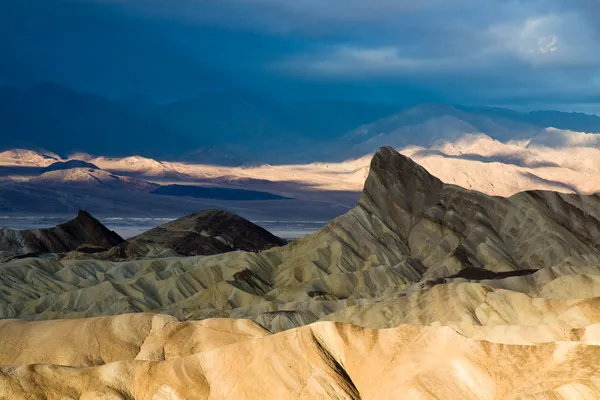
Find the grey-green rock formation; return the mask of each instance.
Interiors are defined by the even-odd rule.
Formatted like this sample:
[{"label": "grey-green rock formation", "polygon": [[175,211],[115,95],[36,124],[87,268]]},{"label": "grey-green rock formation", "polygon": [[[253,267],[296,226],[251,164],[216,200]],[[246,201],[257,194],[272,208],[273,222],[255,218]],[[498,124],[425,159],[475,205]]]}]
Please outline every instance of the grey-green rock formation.
[{"label": "grey-green rock formation", "polygon": [[374,157],[361,199],[350,212],[334,220],[321,230],[284,246],[257,253],[239,251],[211,256],[147,258],[133,261],[113,262],[91,259],[64,259],[60,261],[32,259],[16,260],[0,265],[0,316],[5,318],[54,319],[148,311],[171,314],[182,319],[202,319],[212,317],[250,318],[273,332],[314,322],[329,315],[339,315],[341,319],[362,323],[358,317],[352,319],[343,312],[351,307],[358,309],[444,284],[459,274],[461,270],[485,269],[499,274],[522,270],[529,275],[500,280],[514,282],[519,293],[529,293],[530,287],[525,284],[535,270],[566,271],[572,266],[582,269],[599,266],[600,200],[597,196],[581,196],[542,192],[521,193],[509,198],[492,197],[443,183],[414,162],[389,148],[381,148]]}]

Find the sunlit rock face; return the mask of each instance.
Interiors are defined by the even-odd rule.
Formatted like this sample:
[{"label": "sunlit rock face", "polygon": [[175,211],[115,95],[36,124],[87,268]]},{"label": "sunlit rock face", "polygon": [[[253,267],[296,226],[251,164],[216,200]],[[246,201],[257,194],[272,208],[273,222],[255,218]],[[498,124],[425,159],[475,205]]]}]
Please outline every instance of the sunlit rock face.
[{"label": "sunlit rock face", "polygon": [[385,147],[374,155],[361,198],[353,210],[331,222],[321,230],[286,245],[259,252],[236,251],[209,256],[182,257],[172,253],[154,254],[120,262],[102,260],[97,254],[85,255],[71,253],[61,259],[24,258],[0,264],[0,316],[0,365],[0,398],[206,399],[319,398],[358,399],[589,399],[600,398],[600,375],[596,366],[600,336],[600,198],[532,190],[508,198],[494,197],[443,183],[409,158]]},{"label": "sunlit rock face", "polygon": [[[593,326],[575,333],[568,339],[554,337],[555,342],[528,344],[502,344],[464,336],[447,326],[403,325],[393,329],[377,330],[330,322],[321,322],[272,335],[247,320],[209,320],[202,322],[179,322],[155,315],[139,314],[84,320],[73,320],[70,327],[76,327],[76,333],[64,332],[67,322],[59,321],[26,323],[33,329],[24,328],[20,322],[5,322],[0,327],[3,332],[20,332],[28,346],[40,340],[42,326],[52,332],[63,331],[66,340],[46,338],[44,346],[55,350],[50,355],[40,356],[26,350],[12,351],[10,355],[20,362],[0,366],[0,391],[5,398],[164,399],[248,399],[277,398],[324,399],[436,399],[583,399],[599,397],[598,372],[595,361],[600,354],[597,346],[590,345],[588,334],[597,329]],[[46,363],[26,366],[42,358]]]}]

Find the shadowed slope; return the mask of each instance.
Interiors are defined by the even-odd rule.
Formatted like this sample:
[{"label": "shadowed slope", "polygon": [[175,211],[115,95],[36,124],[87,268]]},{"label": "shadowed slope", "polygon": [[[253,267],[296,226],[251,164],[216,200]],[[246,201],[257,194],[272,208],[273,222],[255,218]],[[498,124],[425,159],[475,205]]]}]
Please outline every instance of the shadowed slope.
[{"label": "shadowed slope", "polygon": [[32,253],[61,253],[75,250],[84,244],[106,248],[110,248],[123,242],[122,238],[114,232],[108,229],[86,211],[80,210],[76,218],[68,222],[59,225],[54,228],[26,230],[16,230],[5,228],[0,229],[0,252],[6,252],[18,255]]},{"label": "shadowed slope", "polygon": [[152,192],[153,194],[183,197],[206,198],[240,201],[246,200],[250,201],[257,200],[281,200],[290,198],[277,195],[267,192],[243,189],[239,189],[212,187],[208,187],[185,185],[169,185],[159,187]]},{"label": "shadowed slope", "polygon": [[264,229],[241,217],[225,211],[213,210],[207,210],[181,218],[152,229],[127,241],[103,254],[97,254],[98,258],[111,260],[126,259],[132,259],[159,254],[171,250],[177,255],[186,256],[219,254],[239,250],[251,252],[255,252],[286,244],[286,241],[273,235]]},{"label": "shadowed slope", "polygon": [[96,165],[82,160],[70,160],[66,161],[59,161],[52,164],[43,169],[43,172],[55,171],[62,170],[66,170],[76,168],[99,169]]}]

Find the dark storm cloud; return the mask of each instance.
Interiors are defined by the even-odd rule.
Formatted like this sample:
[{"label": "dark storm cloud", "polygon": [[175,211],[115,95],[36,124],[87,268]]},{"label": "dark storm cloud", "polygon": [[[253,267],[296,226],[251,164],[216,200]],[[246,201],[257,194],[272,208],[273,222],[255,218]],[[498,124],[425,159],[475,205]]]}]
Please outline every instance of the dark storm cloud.
[{"label": "dark storm cloud", "polygon": [[600,86],[599,3],[594,0],[345,0],[74,0],[70,2],[50,0],[0,0],[0,62],[10,60],[13,74],[16,62],[25,76],[60,80],[66,83],[114,93],[143,92],[160,96],[177,96],[210,89],[231,88],[261,90],[291,97],[360,97],[374,100],[395,98],[399,93],[429,93],[432,100],[478,103],[593,103]]},{"label": "dark storm cloud", "polygon": [[99,5],[56,1],[3,0],[0,9],[0,48],[3,60],[8,59],[38,80],[53,80],[93,90],[103,88],[107,91],[119,90],[134,91],[142,86],[160,91],[167,86],[179,86],[183,83],[172,78],[176,71],[189,75],[195,75],[197,66],[192,64],[188,57],[169,48],[160,33],[143,21],[135,19],[126,19],[118,13]]},{"label": "dark storm cloud", "polygon": [[[181,22],[148,17],[141,13],[128,13],[121,5],[97,2],[42,0],[0,0],[0,84],[22,84],[53,80],[79,89],[111,95],[146,93],[161,98],[175,98],[189,96],[202,91],[238,88],[245,77],[227,71],[240,65],[239,60],[254,46],[260,45],[260,39],[252,40],[251,35],[238,35],[207,26],[189,26]],[[247,62],[247,73],[252,74],[252,62]]]}]

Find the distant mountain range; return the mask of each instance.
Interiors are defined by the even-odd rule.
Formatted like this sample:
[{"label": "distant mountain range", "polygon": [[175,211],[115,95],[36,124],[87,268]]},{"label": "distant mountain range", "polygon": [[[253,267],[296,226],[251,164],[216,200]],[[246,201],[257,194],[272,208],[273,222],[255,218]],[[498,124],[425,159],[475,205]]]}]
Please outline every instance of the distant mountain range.
[{"label": "distant mountain range", "polygon": [[226,92],[206,93],[190,99],[163,104],[141,95],[113,100],[92,94],[79,93],[57,84],[47,83],[28,90],[0,86],[0,149],[20,148],[41,149],[65,156],[76,152],[119,157],[135,154],[151,158],[223,165],[304,163],[318,161],[339,161],[348,157],[358,157],[373,152],[382,145],[428,144],[439,138],[452,139],[463,133],[484,133],[496,140],[505,141],[529,137],[548,127],[591,133],[600,133],[600,117],[593,115],[547,111],[520,113],[509,109],[464,107],[438,104],[422,104],[418,105],[365,103],[336,101],[290,102],[279,101],[248,93]]},{"label": "distant mountain range", "polygon": [[[362,189],[372,155],[382,146],[390,146],[414,160],[445,182],[493,195],[508,196],[518,192],[538,189],[574,193],[596,193],[600,191],[600,133],[600,116],[551,112],[520,113],[500,108],[472,108],[438,104],[422,104],[394,109],[372,105],[343,103],[286,103],[227,93],[170,104],[159,104],[142,96],[113,100],[79,93],[54,85],[45,85],[29,91],[3,90],[3,98],[9,106],[0,109],[0,130],[30,133],[0,135],[0,144],[8,149],[0,153],[0,212],[56,214],[88,209],[99,215],[177,216],[207,208],[223,208],[250,218],[271,220],[321,220],[333,218],[355,205]],[[20,148],[10,147],[11,143],[23,144]]]},{"label": "distant mountain range", "polygon": [[[584,132],[593,133],[600,132],[600,116],[549,111],[545,112],[519,113],[508,109],[488,108],[470,108],[436,104],[424,104],[405,109],[398,113],[362,126],[342,137],[344,147],[351,150],[342,157],[360,157],[374,152],[380,147],[389,145],[399,149],[409,146],[431,147],[445,143],[456,142],[466,135],[478,135],[483,134],[501,143],[528,141],[539,136],[545,137],[532,141],[541,145],[540,140],[544,140],[544,145],[548,145],[549,136],[553,136],[554,144],[560,147],[561,141],[557,132],[567,129],[569,138],[574,133]],[[593,142],[591,134],[588,140]]]},{"label": "distant mountain range", "polygon": [[138,154],[152,158],[203,161],[212,163],[235,164],[260,161],[263,156],[266,162],[277,162],[286,159],[277,153],[280,148],[307,147],[316,140],[335,138],[358,126],[388,115],[396,110],[398,106],[344,102],[314,102],[300,103],[275,101],[254,95],[229,92],[209,93],[187,100],[162,104],[141,96],[112,100],[97,95],[80,93],[56,84],[47,83],[29,90],[19,90],[9,87],[0,87],[0,131],[5,132],[0,139],[0,148],[29,148],[50,150],[63,156],[76,152],[116,156]]}]

